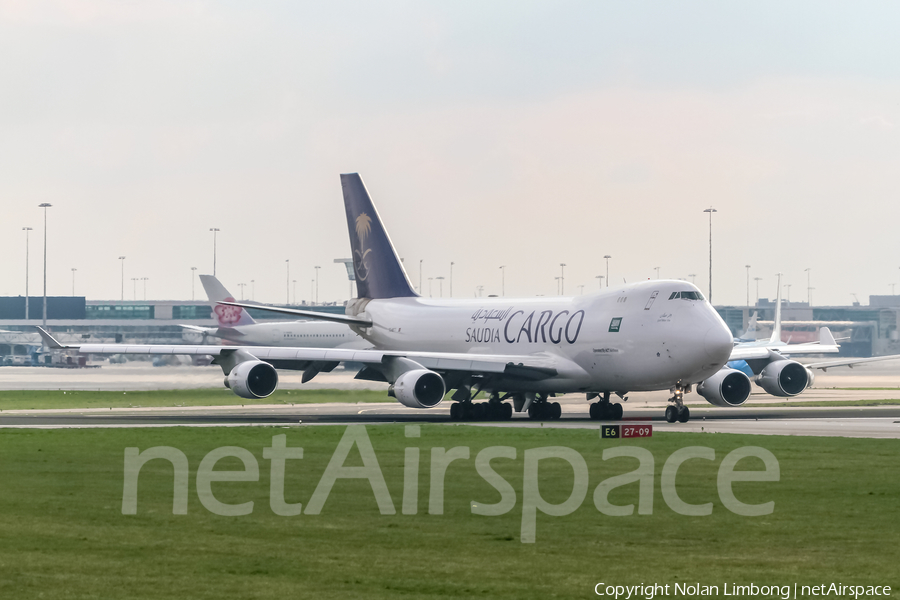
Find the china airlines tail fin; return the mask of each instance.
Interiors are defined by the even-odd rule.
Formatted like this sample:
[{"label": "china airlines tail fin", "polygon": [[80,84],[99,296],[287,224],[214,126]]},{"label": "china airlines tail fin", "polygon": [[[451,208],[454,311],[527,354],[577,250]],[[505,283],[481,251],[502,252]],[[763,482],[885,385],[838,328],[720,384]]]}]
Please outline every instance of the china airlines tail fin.
[{"label": "china airlines tail fin", "polygon": [[235,299],[215,276],[208,275],[198,275],[209,299],[213,306],[213,311],[219,327],[230,328],[237,326],[254,324],[255,322],[246,310],[238,306],[223,305],[218,303],[224,301],[235,302]]},{"label": "china airlines tail fin", "polygon": [[417,296],[411,285],[404,269],[359,174],[340,174],[347,219],[358,294],[360,298],[376,299]]}]

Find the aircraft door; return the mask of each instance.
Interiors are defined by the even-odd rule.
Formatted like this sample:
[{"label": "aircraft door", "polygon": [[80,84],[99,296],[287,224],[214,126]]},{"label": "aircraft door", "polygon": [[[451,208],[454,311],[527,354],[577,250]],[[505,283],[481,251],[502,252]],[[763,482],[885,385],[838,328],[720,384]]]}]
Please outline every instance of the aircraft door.
[{"label": "aircraft door", "polygon": [[644,310],[650,310],[651,307],[659,293],[659,291],[654,291],[651,295],[646,305]]}]

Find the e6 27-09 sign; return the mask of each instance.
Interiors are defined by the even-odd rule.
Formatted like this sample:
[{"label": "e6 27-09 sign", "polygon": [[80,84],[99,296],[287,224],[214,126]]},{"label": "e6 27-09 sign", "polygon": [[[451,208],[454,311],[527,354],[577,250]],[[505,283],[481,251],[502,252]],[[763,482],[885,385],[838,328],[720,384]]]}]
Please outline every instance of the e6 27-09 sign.
[{"label": "e6 27-09 sign", "polygon": [[601,427],[601,438],[623,438],[652,437],[652,425],[605,425]]}]

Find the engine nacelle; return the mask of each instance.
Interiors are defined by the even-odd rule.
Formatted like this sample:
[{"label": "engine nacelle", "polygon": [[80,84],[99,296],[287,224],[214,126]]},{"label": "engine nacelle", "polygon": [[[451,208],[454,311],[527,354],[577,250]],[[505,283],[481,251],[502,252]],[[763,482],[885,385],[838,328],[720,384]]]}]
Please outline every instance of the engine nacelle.
[{"label": "engine nacelle", "polygon": [[425,369],[416,369],[402,373],[389,388],[388,395],[395,397],[399,402],[408,407],[415,408],[432,408],[441,402],[446,392],[444,380],[438,373]]},{"label": "engine nacelle", "polygon": [[275,368],[271,364],[257,360],[240,362],[232,369],[225,379],[225,386],[229,388],[238,396],[248,399],[257,399],[269,397],[277,388],[278,378]]},{"label": "engine nacelle", "polygon": [[808,377],[807,388],[812,387],[815,377],[813,370],[806,368],[807,373]]},{"label": "engine nacelle", "polygon": [[722,407],[734,407],[742,405],[750,396],[751,384],[749,377],[743,372],[735,369],[726,368],[719,371],[711,377],[700,383],[697,387],[697,392],[711,404]]},{"label": "engine nacelle", "polygon": [[769,364],[761,371],[757,379],[757,384],[770,394],[780,397],[791,397],[799,394],[806,389],[811,382],[809,370],[800,363],[790,360],[780,360]]}]

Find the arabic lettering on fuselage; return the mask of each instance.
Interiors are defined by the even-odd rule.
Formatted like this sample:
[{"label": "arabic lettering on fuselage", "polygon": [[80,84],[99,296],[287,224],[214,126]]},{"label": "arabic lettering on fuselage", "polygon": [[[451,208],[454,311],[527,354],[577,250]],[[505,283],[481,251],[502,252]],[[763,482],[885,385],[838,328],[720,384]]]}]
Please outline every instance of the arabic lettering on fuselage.
[{"label": "arabic lettering on fuselage", "polygon": [[466,343],[498,343],[505,342],[510,344],[523,342],[560,344],[564,342],[571,344],[575,343],[583,325],[585,314],[584,310],[571,311],[567,310],[557,311],[548,309],[540,311],[534,310],[528,313],[510,307],[503,309],[478,309],[471,317],[472,323],[479,326],[466,328]]}]

